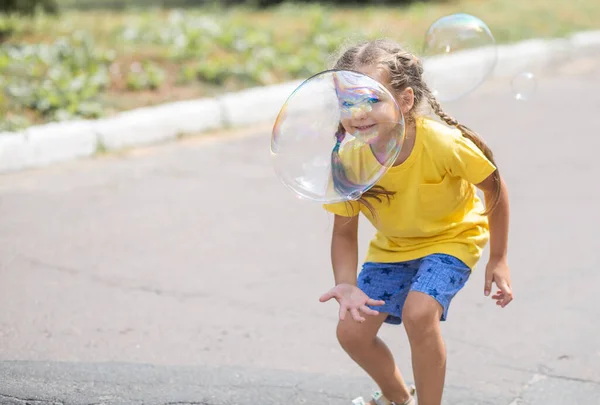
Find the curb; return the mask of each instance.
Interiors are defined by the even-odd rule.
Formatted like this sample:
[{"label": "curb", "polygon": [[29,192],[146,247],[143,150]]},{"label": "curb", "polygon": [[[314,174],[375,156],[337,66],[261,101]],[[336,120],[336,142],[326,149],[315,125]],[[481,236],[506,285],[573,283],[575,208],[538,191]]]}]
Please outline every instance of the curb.
[{"label": "curb", "polygon": [[92,156],[101,151],[117,151],[137,146],[142,146],[175,140],[182,134],[197,133],[274,121],[281,107],[289,95],[302,81],[294,81],[273,86],[249,89],[215,98],[183,101],[126,111],[115,116],[103,119],[70,121],[33,126],[17,133],[0,133],[0,173],[9,173]]},{"label": "curb", "polygon": [[[95,120],[79,120],[33,126],[17,133],[0,133],[0,173],[6,173],[44,166],[95,155],[99,150],[116,151],[136,146],[142,146],[174,140],[182,134],[203,132],[258,124],[274,121],[282,105],[302,80],[297,80],[272,86],[253,88],[213,98],[177,102],[123,112],[113,117]],[[513,44],[497,46],[498,59],[492,77],[511,77],[525,70],[531,70],[560,59],[565,59],[577,52],[600,48],[600,31],[589,31],[574,34],[566,38],[545,40],[537,39],[527,40]]]}]

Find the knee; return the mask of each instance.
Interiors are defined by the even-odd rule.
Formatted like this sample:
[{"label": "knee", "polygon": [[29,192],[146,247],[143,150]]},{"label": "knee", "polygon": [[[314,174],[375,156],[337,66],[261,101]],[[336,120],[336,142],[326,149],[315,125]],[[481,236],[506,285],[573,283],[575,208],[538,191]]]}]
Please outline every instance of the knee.
[{"label": "knee", "polygon": [[402,322],[403,322],[408,334],[428,334],[438,329],[442,310],[440,305],[435,302],[425,302],[421,299],[411,301],[407,300],[402,313]]},{"label": "knee", "polygon": [[347,319],[343,321],[339,321],[336,332],[336,334],[338,341],[344,350],[351,352],[361,348],[371,340],[374,338],[360,328],[361,324],[350,319]]}]

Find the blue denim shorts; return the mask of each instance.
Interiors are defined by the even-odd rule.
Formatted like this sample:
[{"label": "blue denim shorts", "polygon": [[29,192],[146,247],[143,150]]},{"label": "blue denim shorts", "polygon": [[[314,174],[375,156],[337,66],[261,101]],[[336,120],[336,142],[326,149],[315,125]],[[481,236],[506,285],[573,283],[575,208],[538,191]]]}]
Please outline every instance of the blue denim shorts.
[{"label": "blue denim shorts", "polygon": [[444,254],[433,254],[425,257],[405,262],[385,263],[365,262],[359,275],[357,282],[360,289],[371,298],[386,301],[383,306],[368,306],[380,312],[389,314],[385,322],[391,324],[401,324],[402,310],[409,291],[419,291],[432,297],[440,303],[443,309],[441,321],[446,321],[449,306],[451,301],[458,291],[463,288],[471,273],[471,269],[460,260],[452,256]]}]

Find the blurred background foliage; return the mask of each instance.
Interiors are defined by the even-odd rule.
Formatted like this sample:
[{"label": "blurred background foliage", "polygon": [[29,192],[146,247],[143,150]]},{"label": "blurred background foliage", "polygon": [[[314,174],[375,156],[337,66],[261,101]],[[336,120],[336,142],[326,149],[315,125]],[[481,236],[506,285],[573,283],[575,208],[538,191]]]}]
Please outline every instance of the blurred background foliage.
[{"label": "blurred background foliage", "polygon": [[458,12],[470,12],[487,22],[499,43],[534,37],[557,37],[576,31],[599,28],[600,10],[596,0],[565,2],[561,0],[532,0],[525,2],[514,0],[456,0],[452,1],[368,0],[353,3],[345,0],[284,2],[280,0],[227,0],[219,1],[181,0],[0,0],[0,131],[15,131],[33,124],[81,118],[98,118],[136,107],[179,100],[211,96],[229,91],[305,78],[328,67],[329,61],[343,45],[351,41],[390,35],[418,53],[427,27],[439,17]]}]

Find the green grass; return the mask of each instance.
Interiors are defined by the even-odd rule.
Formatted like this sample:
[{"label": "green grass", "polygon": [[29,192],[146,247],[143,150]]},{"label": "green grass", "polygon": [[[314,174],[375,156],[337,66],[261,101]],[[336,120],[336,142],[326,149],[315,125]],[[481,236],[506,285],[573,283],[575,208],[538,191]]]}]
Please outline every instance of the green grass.
[{"label": "green grass", "polygon": [[5,90],[0,95],[0,130],[15,130],[31,124],[82,117],[94,118],[137,107],[178,100],[210,96],[230,91],[306,77],[328,67],[328,62],[339,47],[349,41],[382,36],[392,37],[418,53],[428,26],[439,17],[459,12],[466,12],[477,16],[488,24],[499,44],[534,37],[560,37],[576,31],[600,29],[600,8],[595,0],[566,1],[562,0],[461,0],[441,3],[415,3],[407,6],[355,7],[331,7],[315,5],[285,5],[269,10],[254,10],[241,7],[230,8],[226,11],[215,7],[179,10],[150,9],[142,10],[66,10],[60,17],[38,16],[32,19],[0,17],[0,86]]}]

